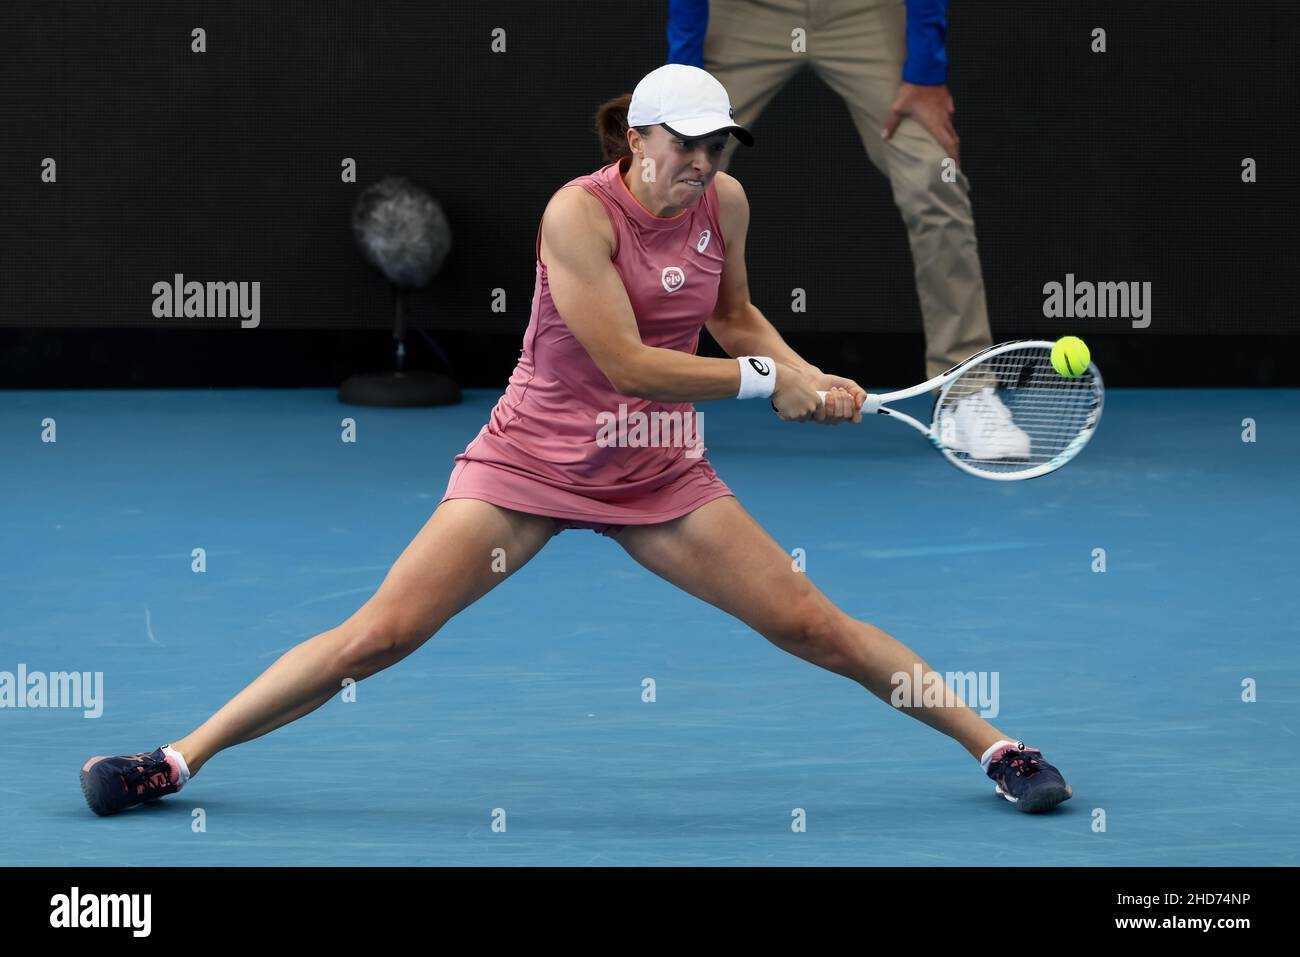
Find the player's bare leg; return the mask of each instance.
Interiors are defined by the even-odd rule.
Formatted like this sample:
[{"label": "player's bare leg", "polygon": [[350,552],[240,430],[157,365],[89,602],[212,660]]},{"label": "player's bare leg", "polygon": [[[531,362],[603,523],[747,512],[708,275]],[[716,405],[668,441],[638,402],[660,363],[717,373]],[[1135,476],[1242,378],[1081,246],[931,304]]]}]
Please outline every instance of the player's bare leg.
[{"label": "player's bare leg", "polygon": [[679,519],[655,525],[627,527],[615,538],[635,560],[671,583],[737,617],[783,650],[857,682],[887,703],[898,686],[894,676],[904,674],[911,680],[918,665],[924,683],[937,681],[943,692],[943,707],[922,706],[921,688],[901,711],[953,738],[978,760],[998,740],[1013,740],[972,710],[919,655],[877,627],[846,615],[815,587],[806,574],[795,570],[791,558],[733,498],[724,496]]},{"label": "player's bare leg", "polygon": [[344,678],[359,681],[393,665],[415,651],[457,613],[478,599],[531,559],[553,535],[554,520],[505,509],[477,500],[455,499],[442,503],[394,564],[375,594],[349,620],[290,649],[197,729],[171,744],[184,755],[192,776],[218,751],[260,736],[313,711],[340,692]]}]

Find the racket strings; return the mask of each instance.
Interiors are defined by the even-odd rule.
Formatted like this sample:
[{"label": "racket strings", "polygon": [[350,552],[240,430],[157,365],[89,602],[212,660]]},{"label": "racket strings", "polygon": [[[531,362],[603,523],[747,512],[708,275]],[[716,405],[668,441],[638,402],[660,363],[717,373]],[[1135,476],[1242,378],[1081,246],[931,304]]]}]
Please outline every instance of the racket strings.
[{"label": "racket strings", "polygon": [[1062,377],[1052,366],[1048,346],[1024,346],[972,364],[948,385],[934,411],[934,432],[940,443],[966,466],[991,473],[1026,472],[1072,455],[1085,443],[1096,423],[1101,409],[1101,385],[1091,368],[1079,377]]}]

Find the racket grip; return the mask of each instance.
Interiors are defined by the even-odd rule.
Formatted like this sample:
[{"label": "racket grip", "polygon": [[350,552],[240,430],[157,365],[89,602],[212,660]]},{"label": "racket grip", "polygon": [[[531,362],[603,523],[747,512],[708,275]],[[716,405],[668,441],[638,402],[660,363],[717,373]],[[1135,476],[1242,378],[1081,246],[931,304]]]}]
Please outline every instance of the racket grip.
[{"label": "racket grip", "polygon": [[[876,413],[880,407],[880,398],[877,394],[868,393],[866,398],[860,410],[864,415]],[[827,395],[826,391],[817,390],[816,393],[824,405]]]}]

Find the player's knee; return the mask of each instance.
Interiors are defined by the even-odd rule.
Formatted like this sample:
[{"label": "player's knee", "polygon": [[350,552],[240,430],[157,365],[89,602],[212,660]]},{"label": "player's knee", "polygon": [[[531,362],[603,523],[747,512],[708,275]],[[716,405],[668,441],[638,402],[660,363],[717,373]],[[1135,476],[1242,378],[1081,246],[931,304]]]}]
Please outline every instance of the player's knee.
[{"label": "player's knee", "polygon": [[840,656],[843,637],[840,619],[844,616],[821,596],[811,596],[793,609],[779,627],[778,644],[801,657],[820,663]]},{"label": "player's knee", "polygon": [[379,620],[343,626],[335,653],[335,667],[341,676],[361,680],[396,663],[420,646],[430,636],[421,634],[396,621]]},{"label": "player's knee", "polygon": [[801,639],[804,646],[815,653],[819,662],[832,669],[846,659],[847,645],[846,616],[827,601],[822,601],[806,615]]}]

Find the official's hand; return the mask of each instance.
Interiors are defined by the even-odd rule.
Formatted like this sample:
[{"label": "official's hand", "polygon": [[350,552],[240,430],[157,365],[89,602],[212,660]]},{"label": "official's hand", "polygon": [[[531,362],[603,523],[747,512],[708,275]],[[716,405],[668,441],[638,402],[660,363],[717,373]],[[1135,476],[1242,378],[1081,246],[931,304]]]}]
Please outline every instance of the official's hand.
[{"label": "official's hand", "polygon": [[889,140],[905,116],[911,116],[924,126],[960,169],[959,139],[952,121],[955,109],[954,103],[946,85],[922,86],[904,82],[897,93],[882,132],[882,139]]}]

